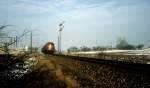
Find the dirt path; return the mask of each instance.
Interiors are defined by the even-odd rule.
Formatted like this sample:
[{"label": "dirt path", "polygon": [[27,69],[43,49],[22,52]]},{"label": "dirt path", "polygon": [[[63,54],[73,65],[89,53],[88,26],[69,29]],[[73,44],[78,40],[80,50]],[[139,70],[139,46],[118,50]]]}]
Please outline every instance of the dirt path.
[{"label": "dirt path", "polygon": [[38,64],[34,67],[33,71],[32,71],[24,76],[22,79],[22,88],[79,88],[79,86],[77,82],[75,80],[71,79],[72,78],[68,76],[64,76],[64,75],[60,67],[60,66],[50,59],[48,59],[43,55],[39,55],[35,57],[38,57]]}]

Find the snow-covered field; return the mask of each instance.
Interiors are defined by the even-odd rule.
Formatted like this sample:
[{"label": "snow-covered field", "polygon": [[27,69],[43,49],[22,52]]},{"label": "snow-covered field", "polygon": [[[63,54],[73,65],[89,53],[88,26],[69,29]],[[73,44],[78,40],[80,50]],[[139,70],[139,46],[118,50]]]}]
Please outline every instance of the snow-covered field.
[{"label": "snow-covered field", "polygon": [[100,51],[96,51],[80,52],[74,52],[67,54],[70,55],[76,56],[87,57],[102,58],[102,59],[113,60],[121,61],[130,62],[139,63],[143,63],[150,64],[150,48],[146,49],[138,50],[110,50]]},{"label": "snow-covered field", "polygon": [[99,51],[95,51],[81,52],[74,52],[70,54],[95,54],[104,53],[108,53],[109,55],[109,53],[113,54],[117,54],[130,55],[150,55],[150,48],[146,48],[148,49],[136,50],[111,50]]}]

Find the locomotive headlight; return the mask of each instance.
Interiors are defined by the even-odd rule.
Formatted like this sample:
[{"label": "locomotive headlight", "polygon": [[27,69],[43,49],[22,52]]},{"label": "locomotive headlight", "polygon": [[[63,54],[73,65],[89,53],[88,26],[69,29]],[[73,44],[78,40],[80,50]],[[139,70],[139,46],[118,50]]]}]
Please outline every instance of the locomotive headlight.
[{"label": "locomotive headlight", "polygon": [[50,43],[48,46],[48,50],[52,50],[52,45]]}]

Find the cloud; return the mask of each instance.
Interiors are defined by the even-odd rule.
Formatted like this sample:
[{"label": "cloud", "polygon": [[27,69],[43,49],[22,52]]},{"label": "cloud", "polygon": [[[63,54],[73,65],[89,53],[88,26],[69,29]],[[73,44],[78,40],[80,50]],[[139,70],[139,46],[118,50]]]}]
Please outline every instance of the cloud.
[{"label": "cloud", "polygon": [[106,0],[108,1],[104,0],[1,0],[0,3],[1,6],[0,7],[5,7],[5,9],[14,9],[24,12],[22,11],[30,13],[36,13],[49,12],[54,13],[65,12],[73,10],[86,8],[103,7],[108,7],[112,8],[117,7],[133,5],[139,3],[145,3],[145,1],[138,0],[134,1],[129,0],[123,1],[125,0]]},{"label": "cloud", "polygon": [[101,3],[89,3],[87,4],[88,1],[84,2],[86,1],[82,1],[82,3],[80,3],[80,0],[1,0],[0,3],[1,7],[0,5],[0,9],[4,9],[10,11],[16,11],[17,14],[18,10],[21,14],[21,12],[24,13],[33,14],[49,12],[49,13],[54,14],[62,13],[78,9],[87,8],[91,8],[99,5]]}]

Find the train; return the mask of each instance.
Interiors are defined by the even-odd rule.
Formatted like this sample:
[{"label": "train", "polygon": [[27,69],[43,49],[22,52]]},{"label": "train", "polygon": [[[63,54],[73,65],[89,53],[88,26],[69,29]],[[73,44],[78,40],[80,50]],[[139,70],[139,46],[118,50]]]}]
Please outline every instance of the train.
[{"label": "train", "polygon": [[53,42],[48,42],[42,47],[41,52],[45,54],[54,54],[56,50],[55,51],[55,46]]}]

